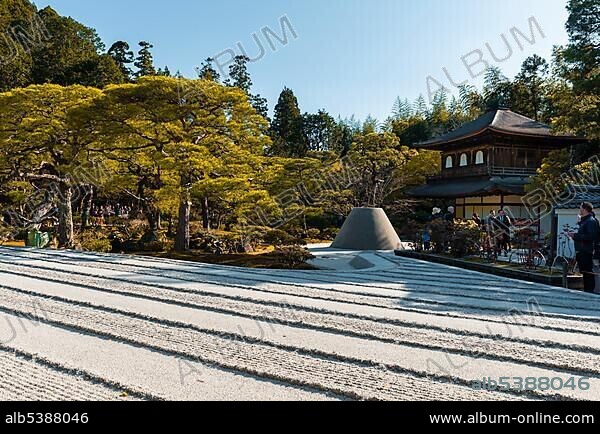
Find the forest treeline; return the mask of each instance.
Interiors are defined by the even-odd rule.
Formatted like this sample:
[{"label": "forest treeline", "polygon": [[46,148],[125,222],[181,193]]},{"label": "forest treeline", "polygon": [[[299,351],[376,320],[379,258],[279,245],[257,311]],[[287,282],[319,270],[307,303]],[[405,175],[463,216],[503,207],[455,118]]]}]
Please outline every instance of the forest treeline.
[{"label": "forest treeline", "polygon": [[[600,1],[596,0],[569,0],[568,46],[556,47],[552,60],[533,55],[525,60],[519,73],[510,80],[497,68],[488,69],[482,90],[465,84],[455,97],[440,89],[429,106],[422,96],[413,102],[398,98],[388,119],[340,119],[320,109],[317,113],[304,113],[292,89],[284,88],[271,113],[268,101],[254,92],[248,57],[237,56],[225,78],[220,76],[209,57],[197,71],[199,77],[185,78],[167,66],[156,67],[153,57],[153,43],[141,40],[135,47],[125,40],[106,45],[94,30],[49,8],[39,10],[27,0],[3,0],[0,6],[0,200],[5,225],[25,226],[38,224],[55,213],[60,247],[72,247],[78,230],[86,230],[95,202],[131,203],[134,213],[146,219],[149,232],[157,234],[168,220],[178,251],[190,247],[190,223],[198,219],[205,230],[216,228],[232,231],[274,223],[306,230],[335,226],[355,206],[382,206],[396,218],[414,214],[419,206],[407,198],[406,190],[440,171],[439,155],[418,149],[418,143],[452,130],[500,105],[553,126],[556,132],[578,134],[590,141],[572,152],[559,152],[549,155],[534,182],[559,188],[559,174],[576,165],[587,171],[586,161],[598,152],[599,128]],[[343,179],[351,165],[352,183],[331,183],[330,178]]]}]

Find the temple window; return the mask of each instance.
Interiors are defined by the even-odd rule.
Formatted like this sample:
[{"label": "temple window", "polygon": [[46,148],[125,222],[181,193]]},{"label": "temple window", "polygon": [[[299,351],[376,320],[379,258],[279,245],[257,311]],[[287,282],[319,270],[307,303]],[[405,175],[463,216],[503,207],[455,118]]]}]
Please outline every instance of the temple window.
[{"label": "temple window", "polygon": [[467,154],[462,154],[460,158],[460,167],[463,167],[468,166],[468,158]]},{"label": "temple window", "polygon": [[485,159],[484,152],[482,151],[478,151],[476,155],[476,165],[486,164],[485,163]]},{"label": "temple window", "polygon": [[448,156],[446,159],[445,169],[449,169],[453,168],[453,158],[452,156]]}]

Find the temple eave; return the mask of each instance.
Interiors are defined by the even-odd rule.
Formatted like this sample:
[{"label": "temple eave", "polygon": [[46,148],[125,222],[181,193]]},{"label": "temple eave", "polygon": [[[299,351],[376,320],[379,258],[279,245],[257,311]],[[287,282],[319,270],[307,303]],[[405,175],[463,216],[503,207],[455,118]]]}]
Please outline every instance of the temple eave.
[{"label": "temple eave", "polygon": [[489,178],[481,180],[452,180],[452,182],[438,183],[430,183],[423,186],[417,187],[409,191],[410,195],[417,198],[433,198],[431,199],[443,198],[452,199],[466,197],[488,196],[504,194],[505,195],[525,195],[525,186],[529,183],[529,179],[519,178]]}]

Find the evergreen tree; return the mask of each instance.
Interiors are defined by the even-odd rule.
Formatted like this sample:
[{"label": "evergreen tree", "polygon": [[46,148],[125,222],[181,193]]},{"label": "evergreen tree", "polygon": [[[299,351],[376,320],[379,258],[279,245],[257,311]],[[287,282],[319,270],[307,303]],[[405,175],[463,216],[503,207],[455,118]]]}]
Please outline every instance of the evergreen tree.
[{"label": "evergreen tree", "polygon": [[157,75],[154,65],[153,57],[151,51],[153,45],[145,41],[139,42],[140,49],[137,57],[134,64],[138,70],[136,74],[135,74],[137,78],[144,76],[153,76]]},{"label": "evergreen tree", "polygon": [[407,99],[402,100],[399,96],[395,102],[392,111],[392,118],[395,120],[403,119],[404,120],[409,119],[412,114],[412,109],[411,105]]},{"label": "evergreen tree", "polygon": [[306,113],[303,117],[303,133],[306,138],[309,150],[318,152],[329,151],[334,151],[336,147],[333,142],[335,138],[335,129],[337,125],[334,118],[329,115],[325,110],[319,110],[317,114],[312,114]]},{"label": "evergreen tree", "polygon": [[221,76],[214,67],[214,59],[209,57],[202,63],[201,67],[197,69],[198,76],[199,78],[215,82],[220,82]]},{"label": "evergreen tree", "polygon": [[414,104],[413,112],[414,112],[416,116],[424,118],[427,117],[428,111],[427,104],[423,95],[421,93],[417,99]]},{"label": "evergreen tree", "polygon": [[70,18],[62,17],[51,8],[47,7],[38,13],[39,19],[45,28],[43,32],[48,38],[42,38],[30,48],[30,54],[32,61],[32,82],[36,84],[52,83],[65,86],[79,84],[101,88],[109,84],[123,82],[125,78],[115,62],[111,57],[103,54],[105,47],[95,30],[84,25]]},{"label": "evergreen tree", "polygon": [[229,69],[229,78],[224,82],[231,87],[236,87],[244,91],[248,97],[252,105],[257,111],[260,114],[266,119],[268,119],[268,105],[267,100],[258,95],[254,95],[251,91],[253,83],[247,68],[247,65],[250,60],[247,56],[239,55],[235,57],[234,62]]},{"label": "evergreen tree", "polygon": [[271,154],[279,156],[300,158],[305,157],[308,151],[308,144],[303,132],[303,120],[297,99],[292,90],[288,88],[284,88],[275,107],[275,112],[273,121],[271,127],[271,132],[273,143]]},{"label": "evergreen tree", "polygon": [[513,85],[511,99],[511,108],[515,111],[536,120],[544,120],[544,112],[546,104],[546,91],[547,77],[549,70],[548,62],[536,54],[526,59],[523,64],[520,72],[516,77]]},{"label": "evergreen tree", "polygon": [[171,73],[169,68],[167,67],[169,66],[165,66],[164,69],[159,68],[156,74],[157,76],[170,77],[171,77]]},{"label": "evergreen tree", "polygon": [[592,140],[591,145],[579,147],[576,158],[581,161],[596,153],[600,140],[600,83],[600,19],[600,2],[596,0],[569,0],[567,8],[569,12],[567,27],[570,42],[568,46],[558,48],[555,53],[555,62],[557,71],[562,81],[553,89],[552,102],[554,109],[553,125],[560,131],[578,134]]},{"label": "evergreen tree", "polygon": [[132,70],[127,66],[134,62],[134,53],[130,49],[130,47],[128,43],[124,41],[116,41],[111,47],[108,51],[108,55],[112,57],[119,67],[124,77],[128,80],[132,79],[133,74]]},{"label": "evergreen tree", "polygon": [[484,79],[484,102],[486,110],[494,110],[503,107],[510,107],[511,95],[512,90],[510,81],[504,76],[499,68],[495,67],[490,67],[486,72]]}]

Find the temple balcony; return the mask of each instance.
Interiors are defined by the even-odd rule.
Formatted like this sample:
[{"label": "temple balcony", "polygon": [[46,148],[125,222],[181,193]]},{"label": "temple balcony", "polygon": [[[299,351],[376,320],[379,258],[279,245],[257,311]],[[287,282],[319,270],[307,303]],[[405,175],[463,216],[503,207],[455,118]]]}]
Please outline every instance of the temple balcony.
[{"label": "temple balcony", "polygon": [[492,166],[492,167],[484,165],[474,166],[459,167],[450,169],[443,169],[441,174],[430,178],[429,181],[438,181],[464,177],[478,176],[501,177],[519,177],[528,178],[536,175],[537,170],[533,168],[501,167]]}]

